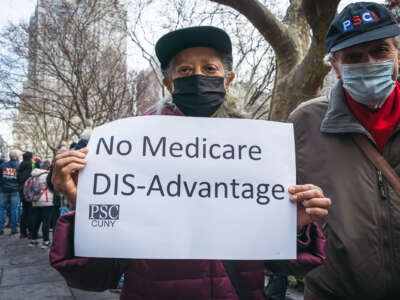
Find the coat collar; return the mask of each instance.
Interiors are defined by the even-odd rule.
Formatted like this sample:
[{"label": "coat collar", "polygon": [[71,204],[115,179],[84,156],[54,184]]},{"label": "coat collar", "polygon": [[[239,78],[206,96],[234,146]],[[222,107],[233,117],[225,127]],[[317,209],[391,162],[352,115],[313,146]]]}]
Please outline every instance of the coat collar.
[{"label": "coat collar", "polygon": [[324,133],[359,133],[367,135],[372,141],[373,139],[369,133],[360,123],[350,110],[347,104],[344,91],[340,80],[338,80],[332,89],[330,95],[328,108],[320,127],[320,131]]}]

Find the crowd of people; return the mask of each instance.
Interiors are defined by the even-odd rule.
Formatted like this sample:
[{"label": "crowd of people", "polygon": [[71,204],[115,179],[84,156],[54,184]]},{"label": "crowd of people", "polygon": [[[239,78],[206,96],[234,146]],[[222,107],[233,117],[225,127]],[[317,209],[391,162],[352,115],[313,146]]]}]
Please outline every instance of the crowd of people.
[{"label": "crowd of people", "polygon": [[[33,158],[33,153],[28,151],[23,153],[21,163],[19,151],[11,150],[9,154],[9,159],[7,162],[3,157],[0,163],[0,235],[3,235],[5,227],[11,227],[10,235],[15,236],[19,234],[19,238],[23,240],[29,240],[28,247],[34,247],[38,246],[43,249],[47,249],[51,246],[50,236],[50,232],[54,230],[59,216],[68,212],[72,209],[65,198],[54,190],[51,181],[51,175],[52,161],[47,159]],[[39,233],[41,227],[41,236]]]}]

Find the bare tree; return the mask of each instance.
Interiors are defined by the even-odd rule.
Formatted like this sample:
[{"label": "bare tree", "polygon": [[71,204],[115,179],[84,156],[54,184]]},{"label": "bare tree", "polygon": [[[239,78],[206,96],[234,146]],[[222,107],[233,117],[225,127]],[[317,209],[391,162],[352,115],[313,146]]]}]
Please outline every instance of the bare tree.
[{"label": "bare tree", "polygon": [[71,136],[66,127],[65,129],[66,124],[59,119],[55,119],[45,114],[38,114],[24,113],[23,107],[19,107],[19,113],[15,116],[13,124],[14,148],[23,151],[30,151],[43,158],[50,158],[54,156],[71,141]]},{"label": "bare tree", "polygon": [[161,94],[162,90],[161,90],[159,81],[158,74],[151,69],[141,71],[136,78],[136,94],[137,114],[142,114],[150,107],[160,99]]},{"label": "bare tree", "polygon": [[[52,1],[39,0],[35,15],[29,24],[10,25],[2,34],[0,44],[9,50],[1,55],[0,63],[4,66],[0,75],[1,83],[5,88],[0,100],[4,107],[18,107],[21,115],[17,120],[31,120],[33,126],[42,126],[44,132],[50,136],[49,129],[65,130],[57,135],[60,141],[48,144],[52,151],[61,146],[60,140],[78,136],[85,128],[98,125],[133,114],[132,83],[132,74],[128,74],[126,66],[126,34],[123,30],[126,19],[126,13],[115,0],[90,0],[77,3],[65,0]],[[24,80],[22,92],[18,85]]]},{"label": "bare tree", "polygon": [[210,1],[231,7],[248,19],[272,47],[276,57],[276,69],[275,82],[271,102],[271,107],[268,119],[282,121],[286,120],[290,112],[299,104],[304,101],[320,95],[323,79],[331,68],[322,62],[326,51],[324,40],[329,25],[336,13],[340,0],[321,1],[317,0],[290,0],[290,5],[282,22],[278,19],[266,5],[266,1],[254,0],[210,0]]}]

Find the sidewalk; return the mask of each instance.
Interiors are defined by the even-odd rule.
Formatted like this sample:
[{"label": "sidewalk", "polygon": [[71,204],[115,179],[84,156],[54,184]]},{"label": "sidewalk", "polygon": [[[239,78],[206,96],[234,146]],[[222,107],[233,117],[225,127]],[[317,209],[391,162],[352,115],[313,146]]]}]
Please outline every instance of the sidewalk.
[{"label": "sidewalk", "polygon": [[0,299],[5,300],[89,300],[119,300],[119,294],[112,293],[108,291],[100,293],[82,291],[68,287],[61,275],[49,265],[49,250],[38,247],[32,248],[28,247],[29,240],[19,240],[19,234],[9,236],[10,229],[6,229],[4,235],[0,235]]}]

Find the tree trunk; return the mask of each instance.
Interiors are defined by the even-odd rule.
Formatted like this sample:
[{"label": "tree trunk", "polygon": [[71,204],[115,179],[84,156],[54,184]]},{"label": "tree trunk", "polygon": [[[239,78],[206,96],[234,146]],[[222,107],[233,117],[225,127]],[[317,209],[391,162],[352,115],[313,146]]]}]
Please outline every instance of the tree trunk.
[{"label": "tree trunk", "polygon": [[324,78],[331,68],[323,63],[323,59],[326,51],[325,44],[325,36],[331,21],[335,15],[340,0],[321,1],[317,0],[290,0],[290,5],[282,23],[258,0],[211,0],[211,1],[229,6],[246,16],[249,21],[256,27],[275,51],[276,59],[276,77],[271,102],[269,119],[276,121],[286,121],[290,113],[301,103],[320,95]]}]

